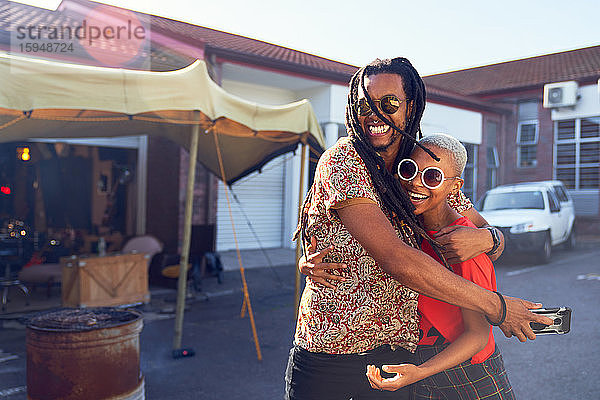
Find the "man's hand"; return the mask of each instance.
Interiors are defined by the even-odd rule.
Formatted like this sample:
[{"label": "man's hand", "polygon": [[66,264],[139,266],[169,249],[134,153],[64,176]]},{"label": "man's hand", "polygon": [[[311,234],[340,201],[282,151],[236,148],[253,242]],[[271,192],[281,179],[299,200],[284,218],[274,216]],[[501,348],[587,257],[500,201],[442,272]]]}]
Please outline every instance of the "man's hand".
[{"label": "man's hand", "polygon": [[327,270],[346,268],[346,264],[334,263],[323,263],[322,260],[334,247],[330,246],[320,252],[316,252],[316,247],[317,243],[316,238],[311,237],[311,242],[307,249],[307,254],[299,258],[298,267],[301,273],[310,277],[315,282],[330,288],[335,289],[335,286],[327,280],[338,281],[342,281],[346,280],[342,276],[330,274]]},{"label": "man's hand", "polygon": [[[530,322],[536,322],[548,325],[553,323],[552,319],[541,315],[532,313],[529,309],[537,309],[542,307],[542,304],[532,302],[518,298],[504,296],[507,308],[507,315],[504,323],[500,327],[506,337],[516,336],[521,342],[525,342],[527,339],[534,340],[536,336],[530,326]],[[488,316],[493,321],[497,321],[498,316]]]},{"label": "man's hand", "polygon": [[493,245],[493,241],[490,232],[486,229],[482,229],[456,225],[452,225],[442,228],[439,232],[434,235],[434,239],[443,246],[442,251],[443,254],[449,264],[456,264],[470,259],[491,249]]}]

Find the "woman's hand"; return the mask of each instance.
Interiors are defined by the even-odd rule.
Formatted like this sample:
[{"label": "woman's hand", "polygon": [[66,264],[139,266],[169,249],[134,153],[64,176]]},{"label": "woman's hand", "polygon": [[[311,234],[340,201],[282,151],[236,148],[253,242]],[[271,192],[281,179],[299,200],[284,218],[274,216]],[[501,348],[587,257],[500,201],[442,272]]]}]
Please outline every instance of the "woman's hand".
[{"label": "woman's hand", "polygon": [[311,242],[307,249],[307,254],[300,258],[298,264],[299,271],[303,274],[308,276],[315,282],[323,285],[327,287],[335,289],[335,286],[327,280],[338,281],[342,281],[346,280],[342,276],[330,274],[327,270],[346,268],[346,264],[338,263],[323,263],[322,260],[334,247],[330,246],[320,252],[316,252],[316,248],[317,242],[315,237],[311,237]]},{"label": "woman's hand", "polygon": [[382,378],[380,370],[373,365],[367,365],[366,375],[372,388],[380,390],[394,391],[424,378],[425,376],[417,365],[409,364],[401,364],[399,365],[382,365],[382,371],[389,373],[395,373],[396,375],[391,378]]}]

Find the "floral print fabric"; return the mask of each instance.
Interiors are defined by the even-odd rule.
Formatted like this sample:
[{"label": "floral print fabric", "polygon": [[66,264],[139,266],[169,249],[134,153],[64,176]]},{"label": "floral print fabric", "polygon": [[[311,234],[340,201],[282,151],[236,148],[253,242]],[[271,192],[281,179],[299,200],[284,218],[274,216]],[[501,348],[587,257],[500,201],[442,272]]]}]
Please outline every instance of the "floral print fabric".
[{"label": "floral print fabric", "polygon": [[[307,237],[315,236],[319,252],[331,244],[335,247],[326,257],[325,262],[347,263],[348,268],[332,272],[344,276],[346,281],[338,283],[335,290],[317,284],[308,276],[301,301],[295,339],[296,344],[309,351],[339,354],[364,352],[385,344],[397,345],[414,352],[418,338],[417,293],[401,284],[386,274],[350,234],[335,213],[335,209],[351,204],[369,202],[382,206],[365,165],[348,138],[344,138],[322,155],[315,174],[312,200],[308,207]],[[395,226],[398,235],[414,247],[418,247],[408,227]]]}]

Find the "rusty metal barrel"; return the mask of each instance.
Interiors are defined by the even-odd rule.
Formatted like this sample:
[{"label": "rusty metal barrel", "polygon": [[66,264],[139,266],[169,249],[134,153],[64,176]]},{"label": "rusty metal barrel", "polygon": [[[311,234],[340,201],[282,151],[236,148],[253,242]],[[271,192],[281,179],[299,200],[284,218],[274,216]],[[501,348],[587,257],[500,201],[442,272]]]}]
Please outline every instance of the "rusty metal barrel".
[{"label": "rusty metal barrel", "polygon": [[132,400],[145,398],[143,377],[140,370],[140,354],[139,335],[143,326],[143,320],[140,314],[136,312],[109,308],[97,308],[93,309],[62,309],[38,314],[28,321],[26,338],[27,360],[27,396],[31,400],[65,399]]}]

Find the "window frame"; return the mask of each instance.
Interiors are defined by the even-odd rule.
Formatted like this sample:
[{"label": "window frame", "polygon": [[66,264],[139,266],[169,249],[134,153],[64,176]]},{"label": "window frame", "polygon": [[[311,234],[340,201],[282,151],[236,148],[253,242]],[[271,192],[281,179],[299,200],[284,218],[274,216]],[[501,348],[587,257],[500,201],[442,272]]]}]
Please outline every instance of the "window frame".
[{"label": "window frame", "polygon": [[[525,120],[521,121],[518,121],[517,134],[517,142],[515,142],[519,145],[537,145],[539,137],[539,121],[537,120]],[[535,127],[535,132],[533,141],[522,141],[521,138],[521,134],[523,125],[534,125]]]},{"label": "window frame", "polygon": [[[585,168],[599,168],[598,174],[600,175],[600,159],[596,162],[581,162],[581,145],[587,143],[600,143],[600,136],[583,138],[581,136],[581,121],[584,119],[599,118],[600,116],[587,116],[585,117],[572,118],[561,120],[557,120],[553,121],[554,138],[553,151],[553,178],[557,180],[558,172],[561,170],[573,169],[575,173],[574,180],[574,187],[566,190],[579,191],[583,192],[588,191],[597,191],[599,187],[586,187],[582,188],[581,181],[581,170]],[[575,144],[575,164],[564,164],[558,165],[558,145]],[[574,138],[564,139],[558,139],[558,123],[565,121],[570,121],[575,120]],[[598,178],[600,182],[600,176]]]},{"label": "window frame", "polygon": [[[539,136],[539,120],[528,120],[518,121],[516,142],[517,146],[517,168],[532,168],[537,167],[537,147]],[[536,153],[535,158],[530,161],[532,161],[531,165],[521,165],[521,150],[527,146],[529,147],[534,146]],[[535,127],[534,139],[531,141],[521,141],[521,134],[523,125],[534,125]]]}]

